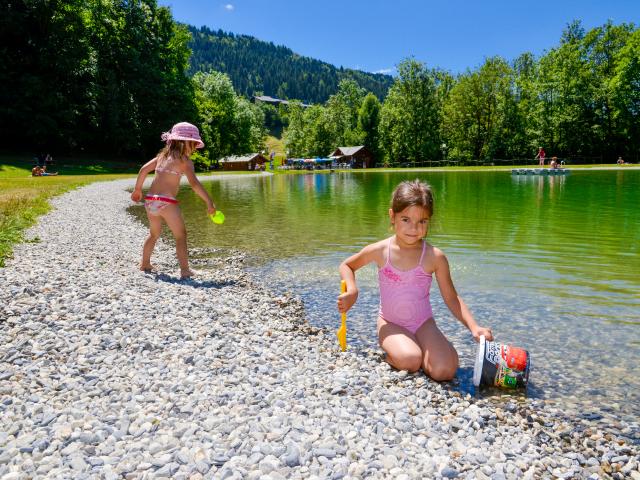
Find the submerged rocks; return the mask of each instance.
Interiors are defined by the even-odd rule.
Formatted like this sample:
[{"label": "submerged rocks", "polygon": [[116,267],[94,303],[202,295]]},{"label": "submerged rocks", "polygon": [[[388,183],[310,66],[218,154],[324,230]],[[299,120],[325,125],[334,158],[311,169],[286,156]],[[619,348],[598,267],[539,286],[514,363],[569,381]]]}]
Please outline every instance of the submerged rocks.
[{"label": "submerged rocks", "polygon": [[432,382],[422,375],[393,371],[375,350],[337,351],[334,334],[306,324],[303,305],[297,298],[273,295],[245,272],[242,253],[198,259],[203,273],[193,280],[179,282],[173,247],[160,239],[153,259],[161,274],[145,274],[136,270],[147,229],[126,213],[130,180],[90,185],[53,200],[54,208],[28,235],[41,241],[16,246],[14,259],[0,273],[0,478],[40,478],[434,478],[639,478],[638,423],[620,422],[612,415],[572,415],[536,399],[496,403],[490,399],[478,400]]}]

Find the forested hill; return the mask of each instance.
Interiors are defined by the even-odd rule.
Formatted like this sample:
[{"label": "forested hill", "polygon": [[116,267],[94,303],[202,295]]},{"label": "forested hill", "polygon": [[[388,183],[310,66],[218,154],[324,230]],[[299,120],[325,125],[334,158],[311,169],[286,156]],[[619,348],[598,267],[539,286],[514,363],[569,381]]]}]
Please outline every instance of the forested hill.
[{"label": "forested hill", "polygon": [[384,98],[393,81],[391,76],[335,67],[330,64],[294,53],[291,49],[244,35],[236,35],[219,30],[214,32],[206,27],[197,28],[188,26],[193,38],[190,45],[193,52],[190,61],[190,74],[200,71],[216,70],[228,74],[237,92],[250,97],[257,92],[279,98],[297,99],[307,103],[322,103],[337,91],[338,83],[343,79],[353,79],[362,87],[373,93],[380,99]]}]

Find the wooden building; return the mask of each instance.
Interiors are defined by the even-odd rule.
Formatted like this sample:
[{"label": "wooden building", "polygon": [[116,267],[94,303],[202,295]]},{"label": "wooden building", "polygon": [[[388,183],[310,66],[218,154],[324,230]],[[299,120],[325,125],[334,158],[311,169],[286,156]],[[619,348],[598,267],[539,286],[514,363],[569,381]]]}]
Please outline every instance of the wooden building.
[{"label": "wooden building", "polygon": [[264,167],[265,162],[268,162],[267,158],[258,152],[243,156],[230,156],[220,159],[219,162],[223,170],[243,171],[251,171],[256,170],[256,164],[260,169]]},{"label": "wooden building", "polygon": [[350,164],[351,168],[371,168],[375,166],[375,159],[372,153],[364,146],[356,146],[352,147],[339,147],[328,156],[339,163],[346,163]]}]

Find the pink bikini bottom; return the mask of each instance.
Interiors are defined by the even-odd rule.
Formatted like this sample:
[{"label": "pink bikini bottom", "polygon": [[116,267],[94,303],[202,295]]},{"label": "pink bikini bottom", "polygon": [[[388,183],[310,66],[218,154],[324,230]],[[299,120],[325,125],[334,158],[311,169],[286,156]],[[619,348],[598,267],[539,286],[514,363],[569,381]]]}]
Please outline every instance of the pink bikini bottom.
[{"label": "pink bikini bottom", "polygon": [[148,213],[155,216],[159,215],[161,210],[170,204],[178,204],[178,201],[174,198],[169,196],[159,195],[145,195],[145,207]]}]

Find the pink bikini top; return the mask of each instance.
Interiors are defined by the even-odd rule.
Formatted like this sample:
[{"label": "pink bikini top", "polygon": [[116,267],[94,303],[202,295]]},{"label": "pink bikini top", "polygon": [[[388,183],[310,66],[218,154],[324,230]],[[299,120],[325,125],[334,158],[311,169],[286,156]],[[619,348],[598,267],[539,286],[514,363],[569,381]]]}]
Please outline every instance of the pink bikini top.
[{"label": "pink bikini top", "polygon": [[159,166],[156,166],[155,170],[156,172],[167,173],[176,175],[181,176],[183,175],[183,172],[176,171],[168,168],[164,168]]},{"label": "pink bikini top", "polygon": [[426,249],[426,243],[423,239],[422,255],[416,267],[407,271],[399,270],[392,265],[390,259],[390,251],[391,237],[388,244],[386,264],[378,270],[378,274],[380,294],[380,304],[379,315],[386,321],[403,326],[411,327],[432,317],[433,313],[430,301],[430,288],[432,281],[432,274],[424,271],[422,264]]}]

